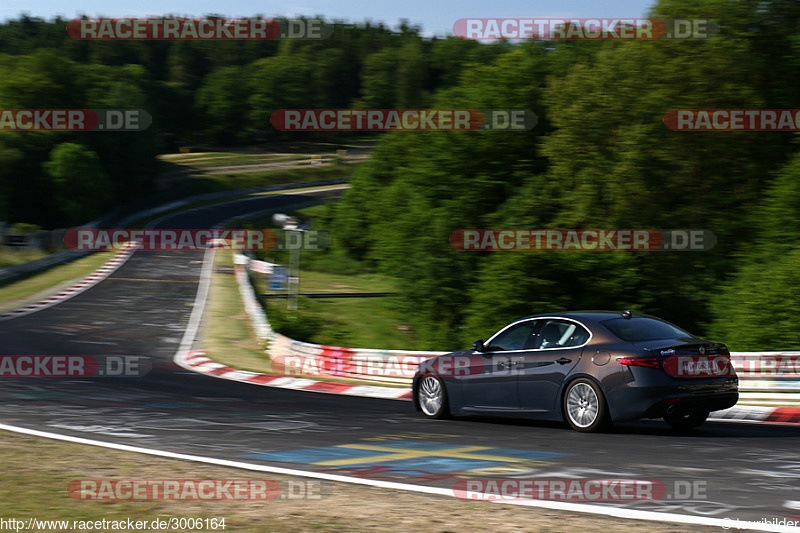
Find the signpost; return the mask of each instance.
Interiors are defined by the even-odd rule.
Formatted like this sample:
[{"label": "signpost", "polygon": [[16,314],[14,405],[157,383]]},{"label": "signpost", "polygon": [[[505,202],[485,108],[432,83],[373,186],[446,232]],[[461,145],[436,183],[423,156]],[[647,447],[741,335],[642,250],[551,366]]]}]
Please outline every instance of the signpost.
[{"label": "signpost", "polygon": [[304,230],[300,228],[300,220],[282,213],[277,213],[273,215],[273,221],[276,225],[280,225],[287,233],[287,245],[290,237],[293,243],[297,243],[297,246],[289,245],[290,259],[290,268],[287,274],[286,283],[288,283],[287,303],[287,307],[290,316],[294,316],[294,312],[297,308],[298,303],[300,274],[299,263],[299,244],[302,243],[302,235]]},{"label": "signpost", "polygon": [[286,290],[288,281],[288,270],[286,266],[276,265],[272,267],[272,272],[270,276],[270,289],[276,291],[281,291]]}]

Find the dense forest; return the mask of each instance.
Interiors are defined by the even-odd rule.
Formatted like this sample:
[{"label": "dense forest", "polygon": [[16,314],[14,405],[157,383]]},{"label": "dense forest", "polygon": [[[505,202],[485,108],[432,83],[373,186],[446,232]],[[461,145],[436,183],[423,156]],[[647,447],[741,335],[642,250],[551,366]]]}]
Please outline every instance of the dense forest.
[{"label": "dense forest", "polygon": [[[438,89],[455,85],[468,63],[489,63],[509,48],[504,44],[487,45],[456,39],[423,39],[420,29],[402,24],[395,31],[383,25],[330,23],[332,35],[320,40],[185,41],[85,41],[69,38],[66,20],[46,21],[25,16],[0,25],[0,109],[41,108],[119,108],[144,109],[154,117],[153,126],[144,132],[127,133],[83,132],[24,132],[0,131],[0,220],[33,223],[49,228],[86,222],[112,206],[152,192],[156,153],[173,150],[181,144],[241,147],[300,140],[348,140],[344,134],[318,133],[288,134],[275,131],[268,120],[274,110],[283,108],[330,107],[426,107]],[[64,199],[68,197],[81,198],[80,209]]]},{"label": "dense forest", "polygon": [[[456,85],[441,88],[434,96],[434,107],[529,108],[540,117],[536,129],[525,133],[486,132],[482,134],[396,133],[385,135],[371,161],[354,177],[352,190],[328,213],[335,243],[343,257],[356,258],[401,279],[404,298],[416,332],[432,347],[464,346],[519,316],[562,309],[630,309],[659,315],[701,335],[723,340],[734,350],[800,349],[800,159],[796,133],[742,132],[674,132],[665,127],[663,118],[670,109],[725,108],[800,108],[800,2],[713,1],[659,2],[650,16],[664,18],[704,17],[720,21],[721,34],[708,40],[569,42],[529,42],[514,46],[491,61],[468,65]],[[463,228],[701,228],[715,232],[719,242],[712,250],[700,252],[593,252],[585,251],[467,252],[454,250],[447,241],[454,230]]]},{"label": "dense forest", "polygon": [[[116,204],[152,191],[156,154],[169,148],[165,139],[232,147],[326,138],[346,139],[348,134],[276,132],[269,124],[270,113],[280,108],[531,108],[538,116],[538,126],[527,132],[398,132],[383,134],[370,161],[358,169],[349,192],[318,222],[332,232],[331,264],[388,273],[400,279],[402,294],[413,327],[426,345],[438,349],[462,345],[518,316],[555,309],[626,308],[658,314],[702,335],[726,341],[732,349],[790,349],[800,346],[795,307],[800,289],[800,158],[794,132],[675,132],[662,122],[668,110],[705,108],[800,109],[800,3],[793,0],[664,0],[652,7],[651,17],[714,19],[721,29],[714,38],[686,40],[483,43],[450,37],[425,38],[418,27],[335,23],[331,37],[320,41],[138,42],[77,41],[67,37],[65,20],[45,21],[25,17],[0,25],[0,108],[142,108],[154,117],[153,127],[138,133],[74,133],[0,132],[0,219],[55,227],[82,222]],[[701,252],[459,252],[449,246],[450,233],[464,228],[697,228],[713,231],[719,241],[712,250]]]}]

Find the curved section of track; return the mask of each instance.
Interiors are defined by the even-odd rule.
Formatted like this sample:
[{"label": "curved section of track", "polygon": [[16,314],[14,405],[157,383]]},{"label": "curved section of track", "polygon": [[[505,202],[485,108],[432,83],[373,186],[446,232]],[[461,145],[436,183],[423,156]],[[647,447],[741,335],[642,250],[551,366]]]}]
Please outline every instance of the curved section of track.
[{"label": "curved section of track", "polygon": [[[621,425],[611,434],[581,434],[557,424],[484,418],[432,421],[415,413],[410,402],[307,393],[224,381],[188,372],[171,362],[188,322],[197,291],[204,252],[137,252],[115,273],[87,291],[53,307],[0,324],[0,355],[146,355],[154,359],[154,369],[144,378],[55,379],[35,378],[3,380],[0,390],[0,421],[7,425],[156,450],[367,479],[386,480],[450,490],[465,480],[510,479],[520,480],[643,479],[661,482],[667,493],[657,501],[616,501],[588,504],[706,518],[750,520],[797,518],[794,506],[800,478],[800,430],[793,426],[710,422],[688,435],[678,435],[661,422],[641,422]],[[157,224],[162,228],[204,228],[243,213],[272,209],[283,210],[308,199],[307,193],[245,200],[171,216]]]}]

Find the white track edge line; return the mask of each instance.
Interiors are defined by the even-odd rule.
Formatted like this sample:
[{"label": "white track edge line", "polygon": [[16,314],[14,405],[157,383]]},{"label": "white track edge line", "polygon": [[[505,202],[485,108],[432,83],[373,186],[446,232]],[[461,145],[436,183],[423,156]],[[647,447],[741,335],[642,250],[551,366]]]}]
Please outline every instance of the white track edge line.
[{"label": "white track edge line", "polygon": [[[195,341],[202,320],[211,281],[215,248],[207,248],[203,258],[204,263],[200,278],[200,286],[197,293],[190,318],[178,349],[173,357],[173,362],[186,369],[192,370],[179,360],[181,355],[190,350]],[[153,220],[147,224],[146,228],[155,227],[160,221],[174,216],[204,209],[241,201],[241,198],[228,201],[186,209],[176,213],[166,214]],[[302,192],[308,193],[327,190],[324,186]],[[217,223],[213,229],[219,228],[231,218]],[[280,191],[276,191],[276,196],[281,196]]]},{"label": "white track edge line", "polygon": [[176,355],[173,357],[173,361],[177,361],[177,355],[189,351],[194,343],[202,320],[208,296],[215,255],[215,248],[208,248],[205,253],[203,260],[204,262],[200,277],[200,286],[198,290],[190,317]]},{"label": "white track edge line", "polygon": [[[0,423],[0,430],[80,444],[90,445],[123,451],[248,470],[303,477],[396,490],[406,491],[455,498],[453,489],[437,487],[429,487],[407,483],[383,481],[264,465],[160,450],[129,445],[93,440],[9,425]],[[773,532],[798,532],[799,528],[746,521],[736,522],[732,520],[639,510],[606,506],[538,500],[524,501],[490,501],[496,503],[600,515],[618,518],[700,525]],[[483,500],[463,500],[474,502]]]}]

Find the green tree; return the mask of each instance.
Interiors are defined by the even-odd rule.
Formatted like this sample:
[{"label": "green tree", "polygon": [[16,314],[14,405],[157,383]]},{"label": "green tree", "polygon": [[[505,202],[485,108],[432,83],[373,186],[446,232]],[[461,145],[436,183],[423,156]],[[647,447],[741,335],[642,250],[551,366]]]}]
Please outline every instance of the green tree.
[{"label": "green tree", "polygon": [[388,109],[396,106],[397,98],[396,84],[397,74],[398,51],[393,48],[386,48],[372,54],[366,58],[362,75],[362,94],[357,107],[373,109]]},{"label": "green tree", "polygon": [[291,109],[315,107],[314,103],[320,101],[319,88],[312,83],[315,76],[315,62],[304,52],[292,55],[279,56],[258,60],[247,68],[249,75],[246,82],[249,92],[247,100],[249,110],[249,119],[247,126],[252,133],[271,129],[270,118],[273,112],[279,109]]},{"label": "green tree", "polygon": [[800,220],[797,215],[800,210],[800,153],[776,173],[761,202],[746,219],[753,225],[755,238],[742,242],[735,256],[736,274],[716,292],[711,300],[712,318],[709,328],[711,334],[727,343],[732,350],[792,350],[800,346],[800,331],[797,327],[797,292],[800,285],[800,271],[797,267],[800,256]]},{"label": "green tree", "polygon": [[107,208],[111,194],[110,183],[100,164],[98,155],[80,144],[70,143],[62,143],[54,148],[48,161],[43,164],[43,168],[52,180],[57,198],[57,207],[67,225],[77,225],[88,221],[100,215]]},{"label": "green tree", "polygon": [[[449,240],[453,230],[485,226],[498,218],[496,212],[528,175],[544,171],[544,159],[536,155],[535,148],[540,137],[547,131],[546,120],[542,119],[541,125],[529,132],[396,132],[383,136],[370,162],[354,178],[352,187],[337,207],[333,227],[337,246],[383,271],[399,277],[406,308],[421,342],[432,348],[444,349],[460,341],[462,320],[470,311],[467,287],[473,282],[481,254],[458,252],[451,247]],[[451,88],[436,95],[433,107],[453,109],[510,108],[533,109],[542,117],[541,94],[549,60],[541,45],[530,44],[499,57],[496,64],[471,66],[464,74],[465,85]]]},{"label": "green tree", "polygon": [[395,105],[399,108],[423,108],[429,105],[427,92],[424,90],[427,84],[428,72],[427,60],[425,56],[423,44],[417,35],[408,38],[404,44],[399,48],[397,53],[398,63],[396,69],[394,84],[396,88]]},{"label": "green tree", "polygon": [[197,94],[197,107],[203,118],[204,129],[209,141],[222,144],[242,141],[247,138],[244,126],[247,122],[248,110],[247,100],[249,91],[246,74],[246,67],[231,66],[218,69],[208,75]]}]

